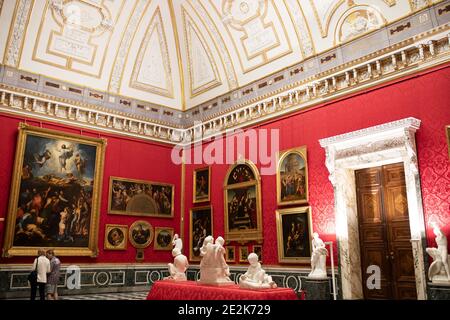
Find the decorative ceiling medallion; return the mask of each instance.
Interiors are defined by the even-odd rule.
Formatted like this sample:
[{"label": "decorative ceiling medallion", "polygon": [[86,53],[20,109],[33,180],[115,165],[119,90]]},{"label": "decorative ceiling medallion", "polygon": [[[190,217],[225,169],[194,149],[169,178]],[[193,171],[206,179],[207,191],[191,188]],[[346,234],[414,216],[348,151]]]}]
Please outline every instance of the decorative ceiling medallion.
[{"label": "decorative ceiling medallion", "polygon": [[169,57],[169,53],[165,33],[161,17],[160,8],[158,7],[153,15],[145,33],[145,37],[141,44],[133,71],[130,83],[130,87],[168,97],[173,99],[173,85],[171,67]]},{"label": "decorative ceiling medallion", "polygon": [[432,4],[431,0],[409,0],[409,2],[412,12],[414,12],[422,9]]},{"label": "decorative ceiling medallion", "polygon": [[216,64],[210,49],[201,34],[195,23],[184,8],[182,8],[182,12],[186,50],[188,57],[188,67],[189,77],[190,93],[191,97],[198,95],[221,84],[220,78]]},{"label": "decorative ceiling medallion", "polygon": [[363,6],[356,6],[349,9],[342,15],[337,25],[337,29],[335,37],[335,44],[346,42],[365,34],[373,30],[378,29],[384,25],[386,21],[380,12],[374,8],[365,5]]},{"label": "decorative ceiling medallion", "polygon": [[321,36],[324,38],[328,36],[328,31],[331,19],[333,15],[340,6],[346,2],[346,0],[310,0],[310,3],[313,9],[315,18],[321,32]]}]

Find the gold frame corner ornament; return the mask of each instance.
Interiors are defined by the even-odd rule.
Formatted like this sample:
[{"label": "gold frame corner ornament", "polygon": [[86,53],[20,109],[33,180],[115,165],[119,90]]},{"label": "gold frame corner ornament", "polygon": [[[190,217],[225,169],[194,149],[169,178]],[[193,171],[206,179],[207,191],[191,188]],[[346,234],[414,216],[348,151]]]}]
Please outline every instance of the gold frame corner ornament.
[{"label": "gold frame corner ornament", "polygon": [[17,213],[16,209],[19,198],[22,170],[24,160],[26,143],[29,135],[45,138],[54,139],[63,139],[71,142],[88,145],[96,147],[94,181],[88,243],[87,247],[53,247],[57,255],[62,256],[85,256],[94,258],[98,256],[99,249],[98,245],[99,217],[101,197],[106,143],[106,139],[96,138],[49,129],[34,126],[21,122],[18,127],[18,137],[14,163],[7,217],[2,254],[3,257],[24,256],[35,256],[37,251],[38,247],[23,246],[23,247],[14,246],[14,232]]},{"label": "gold frame corner ornament", "polygon": [[277,239],[278,255],[278,261],[281,263],[286,263],[301,264],[310,263],[311,255],[307,257],[284,257],[283,239],[282,218],[285,215],[298,214],[298,213],[307,215],[308,227],[309,236],[310,252],[312,255],[312,244],[311,237],[313,232],[312,221],[312,217],[311,206],[305,206],[301,207],[297,207],[284,209],[280,209],[276,210]]},{"label": "gold frame corner ornament", "polygon": [[[128,225],[110,224],[105,224],[104,245],[104,250],[127,250],[128,246]],[[111,246],[110,242],[108,241],[108,237],[109,231],[114,228],[118,228],[123,232],[124,236],[124,245],[121,247],[117,247]]]},{"label": "gold frame corner ornament", "polygon": [[[231,164],[225,176],[224,183],[224,225],[225,229],[224,234],[227,243],[234,241],[242,243],[253,241],[257,241],[258,243],[262,243],[263,239],[262,217],[261,194],[261,178],[257,166],[251,161],[247,159],[237,160],[232,166]],[[229,228],[228,218],[229,214],[228,209],[228,191],[235,189],[244,188],[247,187],[255,187],[257,224],[256,228],[249,231],[244,230],[238,231],[230,231]],[[230,175],[238,165],[245,165],[249,167],[253,173],[255,180],[228,185],[228,180]]]},{"label": "gold frame corner ornament", "polygon": [[175,232],[174,228],[170,227],[155,227],[154,231],[154,250],[163,251],[170,251],[173,249],[171,244],[172,242],[166,247],[163,247],[158,244],[157,239],[158,236],[161,231],[167,231],[169,232],[171,236],[171,240],[173,240],[173,239]]},{"label": "gold frame corner ornament", "polygon": [[[305,204],[309,202],[308,174],[307,150],[307,146],[306,145],[299,147],[297,147],[281,151],[277,153],[277,160],[276,181],[277,203],[278,206]],[[293,153],[298,155],[304,160],[305,164],[305,188],[306,198],[299,200],[281,201],[281,174],[280,167],[285,158],[290,154],[294,154]]]},{"label": "gold frame corner ornament", "polygon": [[211,234],[207,234],[206,236],[213,236],[214,231],[213,214],[213,207],[210,205],[206,205],[208,206],[194,207],[190,209],[189,226],[189,261],[196,262],[202,261],[201,260],[201,258],[194,258],[192,254],[193,244],[193,237],[192,237],[194,232],[193,227],[193,212],[195,211],[210,210],[210,214]]},{"label": "gold frame corner ornament", "polygon": [[[205,167],[197,168],[193,170],[193,202],[194,204],[198,203],[209,202],[211,197],[211,166],[207,166]],[[197,172],[201,171],[205,171],[208,170],[208,193],[207,197],[198,199],[196,196],[196,176]]]}]

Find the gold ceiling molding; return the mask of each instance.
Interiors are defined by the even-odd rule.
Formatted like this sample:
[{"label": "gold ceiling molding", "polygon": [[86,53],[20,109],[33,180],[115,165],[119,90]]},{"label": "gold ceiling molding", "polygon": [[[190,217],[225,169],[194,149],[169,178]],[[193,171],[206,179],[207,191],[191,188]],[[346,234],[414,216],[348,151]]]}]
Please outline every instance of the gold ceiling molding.
[{"label": "gold ceiling molding", "polygon": [[[321,17],[316,6],[316,1],[325,1],[323,0],[309,0],[314,13],[315,18],[320,30],[322,38],[323,37],[324,38],[328,36],[328,31],[332,16],[333,16],[336,11],[340,6],[346,2],[346,0],[340,0],[335,3],[331,3],[332,6],[328,8],[324,14],[327,16]],[[322,22],[326,22],[324,26]],[[352,4],[351,2],[349,6]]]},{"label": "gold ceiling molding", "polygon": [[[192,18],[182,6],[181,11],[183,22],[185,48],[188,58],[188,62],[187,64],[189,75],[190,98],[194,97],[222,84],[217,66],[213,55],[203,36]],[[202,70],[195,70],[195,66],[200,67],[201,63],[204,67],[208,66],[210,70],[212,79],[201,79],[195,78],[197,71],[202,71]],[[194,56],[197,59],[201,57],[201,56],[205,59],[201,61],[194,60]],[[193,43],[193,37],[197,38],[196,47]],[[206,81],[208,82],[195,85],[198,80],[202,82]],[[194,55],[195,48],[202,50],[200,51],[196,51]],[[209,71],[207,70],[203,70],[204,73]]]},{"label": "gold ceiling molding", "polygon": [[[159,5],[155,11],[145,32],[145,36],[139,48],[137,57],[134,64],[132,74],[129,85],[132,88],[150,92],[170,98],[174,98],[173,91],[172,71],[171,70],[170,59],[165,32],[163,25]],[[150,82],[155,79],[149,79],[146,83],[140,76],[141,73],[146,73],[147,75],[157,73],[151,68],[158,68],[162,66],[162,69],[158,69],[164,74],[165,82],[165,86],[162,87],[155,83]],[[151,57],[155,57],[150,50],[159,50],[160,51],[155,53],[158,54],[161,61],[150,61]],[[156,36],[157,38],[157,44],[150,42]],[[144,63],[146,63],[146,70],[143,70]],[[146,53],[150,51],[150,58]]]},{"label": "gold ceiling molding", "polygon": [[432,5],[432,0],[408,0],[410,5],[411,11],[414,12],[418,11],[428,6]]},{"label": "gold ceiling molding", "polygon": [[25,38],[25,34],[27,29],[30,18],[31,12],[34,5],[34,0],[18,0],[16,3],[13,16],[6,44],[3,63],[6,65],[14,67],[18,67],[20,61]]},{"label": "gold ceiling molding", "polygon": [[229,89],[232,90],[238,88],[239,86],[238,80],[233,62],[230,54],[223,38],[221,34],[218,30],[216,24],[215,26],[214,20],[201,2],[202,1],[191,1],[193,2],[188,2],[196,13],[198,17],[203,23],[207,27],[206,29],[210,37],[213,41],[217,50],[221,53],[221,58],[227,78]]},{"label": "gold ceiling molding", "polygon": [[[107,53],[111,43],[111,38],[116,24],[123,10],[125,0],[121,0],[120,5],[114,18],[105,16],[105,13],[101,14],[102,19],[95,28],[88,28],[90,20],[82,20],[85,15],[89,16],[89,11],[83,13],[79,6],[79,11],[73,11],[72,15],[69,19],[70,23],[67,23],[67,19],[63,19],[63,23],[57,20],[58,12],[64,12],[66,5],[71,2],[54,2],[50,1],[46,2],[45,7],[40,23],[36,40],[33,51],[32,60],[47,65],[98,79],[101,78]],[[43,29],[52,21],[59,26],[59,30],[50,27],[51,32],[45,32],[46,40],[46,47],[45,54],[64,59],[66,63],[60,64],[38,57],[38,52],[39,46],[43,40]],[[97,6],[82,0],[73,0],[81,4],[86,4],[83,9],[87,10],[91,8],[96,11],[105,12],[110,15],[110,10],[106,8],[104,0]],[[108,34],[107,39],[104,39],[105,46],[103,48],[101,56],[97,58],[97,52],[99,45],[94,43],[94,39],[100,38],[104,33]],[[75,66],[74,62],[83,65],[93,67],[96,60],[100,60],[97,72],[88,72]]]},{"label": "gold ceiling molding", "polygon": [[128,20],[127,25],[122,37],[119,48],[117,52],[114,60],[113,69],[111,73],[108,88],[109,92],[115,93],[119,93],[123,76],[125,65],[128,58],[130,48],[133,41],[138,28],[151,2],[152,1],[146,0],[137,0],[134,6],[132,13]]},{"label": "gold ceiling molding", "polygon": [[390,7],[394,6],[395,4],[396,6],[396,0],[383,0],[383,2],[384,2]]}]

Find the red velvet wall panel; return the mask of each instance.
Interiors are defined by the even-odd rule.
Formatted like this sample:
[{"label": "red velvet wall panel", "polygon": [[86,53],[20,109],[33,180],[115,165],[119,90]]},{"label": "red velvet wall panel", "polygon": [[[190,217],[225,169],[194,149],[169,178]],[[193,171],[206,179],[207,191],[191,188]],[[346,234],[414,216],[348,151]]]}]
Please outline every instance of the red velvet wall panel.
[{"label": "red velvet wall panel", "polygon": [[[21,118],[0,113],[0,145],[2,151],[0,155],[0,217],[7,217],[9,193],[17,138],[17,130],[19,123],[25,121],[29,124],[55,130],[95,137],[105,137],[107,141],[102,189],[99,231],[99,254],[97,258],[79,257],[61,257],[62,263],[79,262],[91,263],[95,262],[110,263],[114,262],[127,263],[134,263],[136,251],[128,241],[127,251],[118,251],[104,250],[104,240],[105,224],[120,224],[129,226],[136,220],[147,220],[154,227],[172,227],[179,233],[180,223],[181,176],[181,167],[172,163],[171,158],[171,147],[154,143],[95,132],[90,130],[82,130],[72,127],[64,126],[52,123],[39,122],[34,120]],[[118,215],[107,214],[109,183],[109,176],[115,176],[133,179],[138,179],[175,184],[174,213],[174,218],[161,218]],[[153,249],[154,241],[144,252],[145,256],[144,262],[166,262],[172,260],[171,251],[159,251]],[[30,258],[22,257],[7,258],[0,259],[0,263],[28,263]],[[4,234],[6,222],[0,222],[0,246],[3,246]]]},{"label": "red velvet wall panel", "polygon": [[[317,140],[408,117],[415,117],[423,121],[416,135],[425,219],[429,244],[434,244],[434,237],[429,226],[430,220],[437,220],[446,234],[450,237],[450,165],[444,126],[450,124],[450,66],[443,66],[432,71],[410,77],[394,83],[386,85],[337,101],[323,105],[277,120],[254,127],[254,129],[280,129],[280,150],[306,145],[308,154],[309,178],[309,203],[312,208],[313,226],[314,230],[320,233],[324,240],[335,241],[335,224],[333,188],[328,179],[328,172],[325,166],[325,153]],[[277,209],[276,196],[276,177],[272,176],[262,176],[262,192],[263,230],[264,241],[263,248],[263,262],[267,265],[278,265],[275,210]],[[223,235],[224,231],[223,197],[223,182],[229,165],[212,165],[211,203],[214,211],[214,236]],[[186,222],[190,210],[193,206],[192,201],[192,173],[195,168],[205,166],[201,164],[186,165]],[[185,223],[185,235],[189,233],[189,224]]]}]

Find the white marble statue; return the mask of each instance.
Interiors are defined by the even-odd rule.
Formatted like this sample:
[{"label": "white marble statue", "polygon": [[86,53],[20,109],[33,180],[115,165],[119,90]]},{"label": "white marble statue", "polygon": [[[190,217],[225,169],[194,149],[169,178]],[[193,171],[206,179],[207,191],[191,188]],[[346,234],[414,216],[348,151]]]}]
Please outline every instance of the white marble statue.
[{"label": "white marble statue", "polygon": [[248,260],[250,264],[248,268],[247,272],[242,275],[239,280],[239,287],[247,289],[261,289],[276,288],[277,286],[275,282],[273,281],[271,276],[266,274],[265,270],[262,269],[261,265],[258,260],[258,255],[254,253],[250,253],[248,256]]},{"label": "white marble statue", "polygon": [[180,249],[181,254],[182,252],[183,247],[182,240],[179,236],[178,234],[175,234],[173,238],[172,244],[173,246],[173,248],[177,248]]},{"label": "white marble statue", "polygon": [[438,248],[426,248],[426,252],[434,259],[429,268],[428,275],[429,279],[434,283],[441,283],[450,284],[450,273],[449,268],[450,260],[450,256],[448,253],[447,239],[440,229],[436,223],[432,223],[433,231],[436,236],[435,240]]},{"label": "white marble statue", "polygon": [[327,279],[326,264],[326,258],[328,255],[328,251],[325,246],[324,242],[320,239],[318,233],[313,233],[312,247],[311,266],[312,270],[308,276],[308,278],[313,279]]},{"label": "white marble statue", "polygon": [[164,280],[187,281],[186,273],[185,273],[189,265],[187,257],[182,254],[179,248],[175,247],[172,251],[172,254],[174,258],[174,262],[173,263],[169,263],[168,266],[170,276],[165,278],[164,279]]},{"label": "white marble statue", "polygon": [[214,243],[214,238],[211,236],[207,236],[204,240],[203,245],[200,250],[200,254],[202,257],[200,264],[200,278],[199,282],[203,284],[218,285],[231,285],[235,283],[229,278],[230,273],[229,268],[225,260],[225,249],[223,246],[224,242],[225,242],[223,238],[219,236]]}]

